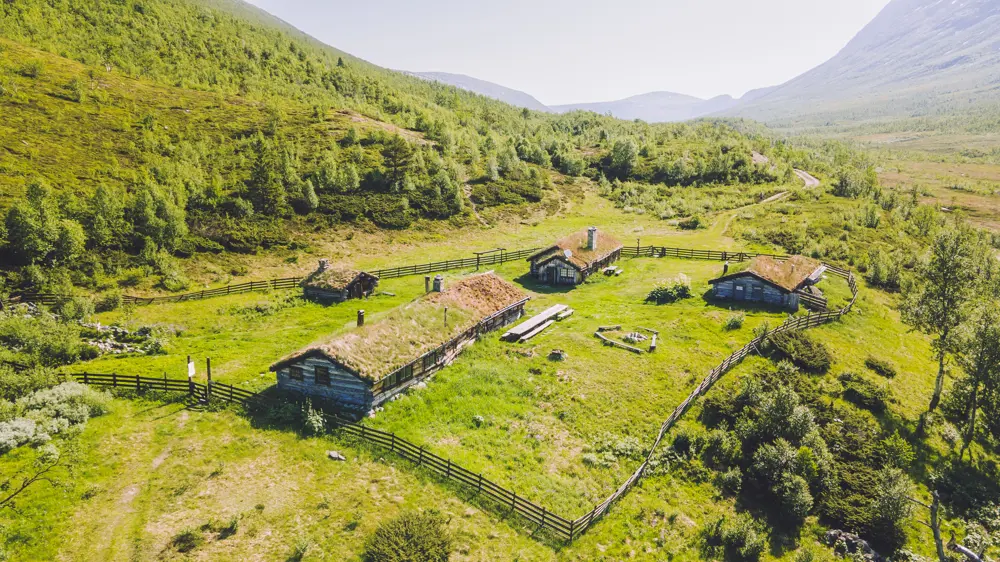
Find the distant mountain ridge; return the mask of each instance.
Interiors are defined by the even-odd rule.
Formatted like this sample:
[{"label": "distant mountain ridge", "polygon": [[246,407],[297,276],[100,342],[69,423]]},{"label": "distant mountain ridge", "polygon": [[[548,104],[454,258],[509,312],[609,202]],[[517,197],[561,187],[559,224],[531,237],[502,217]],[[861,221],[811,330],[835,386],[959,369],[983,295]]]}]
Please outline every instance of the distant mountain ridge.
[{"label": "distant mountain ridge", "polygon": [[705,99],[673,92],[652,92],[629,97],[620,100],[547,106],[528,93],[466,75],[441,72],[404,72],[409,75],[457,87],[517,106],[539,111],[561,113],[579,110],[611,115],[617,118],[630,120],[639,119],[649,122],[673,122],[694,119],[729,109],[748,99],[755,99],[769,92],[770,87],[752,91],[742,98],[736,99],[728,95]]},{"label": "distant mountain ridge", "polygon": [[909,116],[961,109],[1000,99],[1000,3],[996,0],[893,0],[835,56],[825,63],[753,100],[722,112],[726,115],[742,116],[769,122],[822,121],[839,119],[857,121],[885,116]]},{"label": "distant mountain ridge", "polygon": [[479,94],[519,107],[525,107],[532,110],[547,112],[551,112],[552,110],[527,93],[466,75],[441,72],[413,72],[403,71],[407,74],[427,80],[439,82]]},{"label": "distant mountain ridge", "polygon": [[893,0],[836,55],[827,62],[781,85],[752,90],[737,100],[725,94],[708,100],[671,92],[652,92],[612,101],[566,104],[547,107],[528,94],[463,75],[440,73],[416,73],[412,74],[476,92],[511,104],[540,111],[564,112],[583,110],[630,120],[639,119],[649,122],[685,121],[702,117],[746,117],[779,126],[818,125],[840,121],[858,122],[886,117],[909,117],[964,110],[1000,100],[1000,0]]}]

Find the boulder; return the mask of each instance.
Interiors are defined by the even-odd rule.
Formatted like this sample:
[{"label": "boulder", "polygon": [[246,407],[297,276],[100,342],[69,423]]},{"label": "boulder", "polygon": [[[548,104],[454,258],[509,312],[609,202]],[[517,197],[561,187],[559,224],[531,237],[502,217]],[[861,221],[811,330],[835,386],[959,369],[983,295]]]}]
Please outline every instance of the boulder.
[{"label": "boulder", "polygon": [[340,452],[336,451],[327,451],[327,455],[330,460],[339,461],[347,461],[346,457],[341,454]]},{"label": "boulder", "polygon": [[884,562],[884,558],[870,547],[868,543],[857,535],[839,530],[830,530],[825,534],[824,541],[828,546],[833,547],[836,553],[842,557],[859,553],[863,559],[869,562]]}]

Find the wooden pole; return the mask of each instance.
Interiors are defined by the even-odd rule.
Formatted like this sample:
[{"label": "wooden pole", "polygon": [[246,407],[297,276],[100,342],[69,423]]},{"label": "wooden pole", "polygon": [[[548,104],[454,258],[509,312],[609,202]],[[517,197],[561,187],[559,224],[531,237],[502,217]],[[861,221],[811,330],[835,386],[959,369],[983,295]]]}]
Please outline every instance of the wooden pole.
[{"label": "wooden pole", "polygon": [[211,367],[211,358],[206,358],[207,379],[206,396],[206,401],[211,399],[212,388]]}]

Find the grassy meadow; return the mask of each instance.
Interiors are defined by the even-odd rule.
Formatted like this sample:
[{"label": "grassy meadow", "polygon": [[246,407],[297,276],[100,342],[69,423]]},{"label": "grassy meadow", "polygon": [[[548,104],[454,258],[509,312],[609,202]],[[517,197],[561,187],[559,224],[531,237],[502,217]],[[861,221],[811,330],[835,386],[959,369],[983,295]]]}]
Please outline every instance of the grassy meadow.
[{"label": "grassy meadow", "polygon": [[[79,560],[164,558],[242,559],[248,556],[356,559],[364,536],[380,522],[410,507],[435,508],[448,515],[459,546],[455,560],[700,560],[698,528],[737,507],[708,480],[679,471],[658,472],[648,477],[591,530],[571,545],[550,543],[494,507],[486,506],[386,453],[331,436],[306,438],[291,432],[258,427],[234,412],[189,410],[177,403],[115,400],[113,414],[93,420],[82,436],[74,483],[65,488],[40,487],[32,491],[30,516],[4,520],[17,538],[9,549],[14,558]],[[564,516],[577,517],[608,495],[637,465],[660,423],[713,366],[753,337],[753,329],[764,322],[777,326],[787,314],[767,309],[732,310],[705,298],[709,279],[721,275],[721,263],[652,258],[622,259],[622,277],[596,276],[577,289],[541,287],[526,276],[527,263],[513,261],[495,269],[530,295],[529,315],[561,302],[577,312],[524,345],[499,342],[498,333],[484,338],[422,388],[389,403],[365,424],[398,434],[487,477]],[[129,308],[98,315],[99,321],[132,327],[158,325],[166,332],[165,355],[106,357],[72,366],[72,370],[182,377],[187,354],[195,358],[202,379],[204,358],[212,357],[213,379],[260,391],[274,384],[268,365],[287,353],[353,327],[358,307],[366,310],[370,321],[423,294],[422,277],[383,280],[378,296],[326,307],[300,300],[296,291],[245,294],[193,302]],[[716,215],[708,229],[682,232],[642,214],[623,214],[587,190],[547,220],[507,219],[507,228],[464,231],[459,245],[448,227],[425,231],[359,233],[348,239],[331,231],[298,253],[259,256],[259,277],[301,272],[324,254],[370,267],[456,257],[500,244],[512,249],[541,245],[573,230],[596,223],[627,243],[741,249],[730,235],[780,212],[781,202]],[[835,363],[820,385],[834,393],[841,371],[862,372],[868,356],[879,356],[905,368],[889,384],[894,399],[885,423],[914,421],[930,396],[935,368],[927,339],[903,328],[894,307],[896,296],[864,287],[853,313],[841,322],[812,330],[834,351]],[[603,346],[592,334],[598,326],[615,324],[659,330],[658,351],[639,355]],[[647,304],[644,297],[656,283],[683,274],[691,279],[693,297],[671,304]],[[765,559],[791,559],[800,548],[825,553],[816,543],[814,516],[803,528],[799,543],[775,542]],[[843,280],[832,276],[820,283],[835,307],[851,296]],[[206,280],[224,264],[201,259],[185,266]],[[189,530],[204,542],[188,554],[179,552],[175,540]],[[753,357],[726,377],[737,378],[768,361]],[[737,312],[746,315],[742,328],[727,331],[722,324]],[[339,464],[324,458],[327,450],[340,450],[349,460]],[[553,348],[567,352],[564,362],[547,359]],[[446,284],[469,272],[447,272]],[[698,407],[683,422],[698,424]],[[923,540],[925,531],[914,526],[911,533]]]}]

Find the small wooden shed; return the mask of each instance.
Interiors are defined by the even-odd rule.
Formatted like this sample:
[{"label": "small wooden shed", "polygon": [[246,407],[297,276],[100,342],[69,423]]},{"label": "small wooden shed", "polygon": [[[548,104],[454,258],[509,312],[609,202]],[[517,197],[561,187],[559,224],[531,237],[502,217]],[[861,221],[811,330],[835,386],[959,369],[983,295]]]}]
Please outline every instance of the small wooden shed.
[{"label": "small wooden shed", "polygon": [[362,271],[355,270],[341,266],[332,266],[327,259],[319,260],[319,267],[307,277],[302,283],[304,297],[310,300],[327,303],[336,302],[342,302],[346,300],[368,297],[375,291],[379,282],[378,277]]},{"label": "small wooden shed", "polygon": [[722,276],[709,282],[713,287],[713,296],[718,299],[769,304],[797,311],[803,293],[819,281],[826,268],[820,262],[803,256],[794,256],[782,260],[767,256],[759,256],[731,268],[727,262]]},{"label": "small wooden shed", "polygon": [[582,283],[587,277],[619,259],[623,245],[617,240],[593,226],[565,238],[529,257],[531,275],[541,282],[552,285],[574,285]]},{"label": "small wooden shed", "polygon": [[492,273],[465,277],[439,292],[433,292],[390,312],[379,320],[297,351],[273,364],[270,369],[276,374],[279,389],[311,396],[350,414],[362,415],[453,361],[463,349],[481,335],[511,324],[521,318],[527,297],[515,286]]}]

